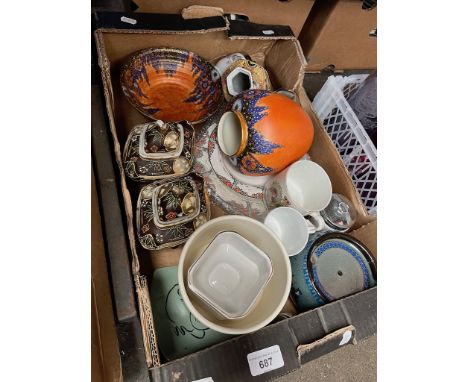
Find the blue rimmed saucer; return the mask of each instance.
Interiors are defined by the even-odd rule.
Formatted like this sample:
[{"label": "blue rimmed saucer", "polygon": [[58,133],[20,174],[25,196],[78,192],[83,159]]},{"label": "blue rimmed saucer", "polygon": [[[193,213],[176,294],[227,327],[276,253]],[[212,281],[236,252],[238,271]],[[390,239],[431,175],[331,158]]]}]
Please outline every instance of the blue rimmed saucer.
[{"label": "blue rimmed saucer", "polygon": [[326,303],[358,292],[376,285],[376,267],[375,262],[369,250],[360,242],[351,236],[340,233],[328,233],[320,232],[310,236],[308,244],[300,254],[290,257],[292,272],[292,283],[291,296],[298,310],[305,311],[317,307]]},{"label": "blue rimmed saucer", "polygon": [[338,233],[332,233],[323,236],[318,240],[315,243],[309,254],[308,264],[311,280],[319,293],[326,301],[332,301],[358,292],[369,288],[375,286],[376,282],[376,270],[375,263],[369,251],[362,243],[350,236]]}]

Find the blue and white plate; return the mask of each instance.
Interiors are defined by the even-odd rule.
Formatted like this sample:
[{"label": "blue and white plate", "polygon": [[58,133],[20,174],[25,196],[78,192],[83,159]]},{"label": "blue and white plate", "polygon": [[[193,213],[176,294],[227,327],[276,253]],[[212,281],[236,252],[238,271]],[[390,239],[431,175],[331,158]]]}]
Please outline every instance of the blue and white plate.
[{"label": "blue and white plate", "polygon": [[328,233],[323,231],[310,235],[308,244],[300,254],[290,257],[292,272],[292,282],[291,297],[300,311],[305,311],[317,307],[326,303],[358,292],[376,285],[376,268],[374,259],[367,248],[357,240],[348,235],[340,233]]},{"label": "blue and white plate", "polygon": [[359,242],[355,239],[349,236],[335,233],[324,236],[316,242],[309,255],[308,267],[310,271],[312,281],[320,294],[328,301],[332,301],[369,288],[375,286],[376,282],[375,277],[375,266],[368,250]]}]

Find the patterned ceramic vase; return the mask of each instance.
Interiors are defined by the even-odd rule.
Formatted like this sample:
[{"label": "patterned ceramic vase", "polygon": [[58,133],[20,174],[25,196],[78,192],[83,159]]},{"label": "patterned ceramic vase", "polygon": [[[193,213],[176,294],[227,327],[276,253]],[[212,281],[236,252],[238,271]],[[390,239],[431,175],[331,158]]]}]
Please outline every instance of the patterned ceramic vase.
[{"label": "patterned ceramic vase", "polygon": [[253,61],[245,59],[238,59],[230,64],[230,65],[224,72],[221,79],[224,96],[227,101],[230,101],[241,93],[248,90],[254,89],[267,90],[271,90],[272,88],[267,70]]},{"label": "patterned ceramic vase", "polygon": [[376,285],[376,268],[374,260],[368,249],[361,243],[349,235],[338,233],[317,232],[309,237],[309,241],[304,250],[297,255],[290,258],[292,273],[292,281],[291,296],[299,311],[305,311],[366,289]]},{"label": "patterned ceramic vase", "polygon": [[170,48],[153,48],[140,51],[130,57],[126,64],[122,67],[120,79],[123,92],[131,104],[144,115],[152,119],[159,119],[170,122],[185,120],[193,123],[197,123],[205,120],[216,111],[222,98],[221,84],[219,80],[219,74],[211,64],[195,53],[180,49]]},{"label": "patterned ceramic vase", "polygon": [[241,53],[233,53],[233,54],[226,56],[221,59],[215,64],[215,68],[216,68],[219,74],[219,76],[222,76],[229,66],[237,60],[246,59],[245,55]]},{"label": "patterned ceramic vase", "polygon": [[219,122],[218,129],[218,143],[224,154],[230,156],[234,163],[243,174],[257,176],[275,174],[294,162],[303,157],[312,145],[314,134],[314,126],[308,114],[296,103],[284,95],[262,90],[249,90],[238,96],[234,101],[230,111],[224,113]]}]

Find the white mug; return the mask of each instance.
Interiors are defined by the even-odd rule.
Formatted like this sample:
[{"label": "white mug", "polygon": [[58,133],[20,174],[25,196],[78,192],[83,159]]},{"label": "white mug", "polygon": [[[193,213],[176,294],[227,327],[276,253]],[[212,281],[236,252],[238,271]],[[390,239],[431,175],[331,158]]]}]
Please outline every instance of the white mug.
[{"label": "white mug", "polygon": [[283,244],[289,256],[293,256],[301,252],[307,244],[310,235],[325,228],[325,223],[319,213],[314,213],[314,223],[304,217],[300,212],[293,208],[289,207],[278,207],[269,212],[264,221],[264,224],[273,231]]},{"label": "white mug", "polygon": [[316,218],[318,214],[315,214],[324,209],[330,202],[332,195],[332,187],[330,179],[324,169],[316,163],[309,160],[299,160],[282,171],[266,183],[263,194],[265,206],[269,209],[281,206],[290,206],[298,210],[304,215],[310,215]]}]

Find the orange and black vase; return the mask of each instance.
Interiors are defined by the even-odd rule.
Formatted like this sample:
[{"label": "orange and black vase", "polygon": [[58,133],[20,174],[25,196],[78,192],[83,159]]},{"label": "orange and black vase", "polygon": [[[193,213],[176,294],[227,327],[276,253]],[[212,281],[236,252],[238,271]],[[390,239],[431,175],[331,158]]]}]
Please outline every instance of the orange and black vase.
[{"label": "orange and black vase", "polygon": [[232,158],[242,174],[256,176],[271,175],[279,172],[305,155],[312,145],[314,134],[314,127],[310,118],[300,105],[284,95],[278,93],[262,90],[249,90],[239,95],[233,102],[230,110],[223,114],[218,125],[218,143],[224,154]]}]

